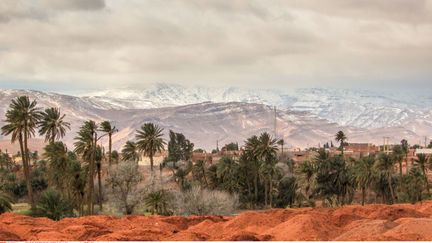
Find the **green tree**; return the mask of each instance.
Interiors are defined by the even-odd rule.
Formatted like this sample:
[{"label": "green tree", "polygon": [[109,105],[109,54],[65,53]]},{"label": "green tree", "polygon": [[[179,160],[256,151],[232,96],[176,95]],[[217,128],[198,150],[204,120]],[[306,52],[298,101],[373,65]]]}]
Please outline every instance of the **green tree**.
[{"label": "green tree", "polygon": [[96,167],[95,162],[96,157],[97,137],[97,130],[98,126],[94,121],[91,120],[84,122],[79,131],[77,137],[75,137],[76,142],[74,143],[75,149],[74,151],[79,155],[80,155],[83,160],[88,163],[87,188],[87,214],[93,214],[94,208],[93,202],[94,184],[95,171]]},{"label": "green tree", "polygon": [[39,135],[45,136],[45,141],[49,141],[50,143],[54,143],[54,141],[60,139],[64,137],[68,128],[70,131],[70,123],[64,121],[65,115],[61,115],[60,108],[47,108],[42,114],[41,120],[38,123],[39,129]]},{"label": "green tree", "polygon": [[54,187],[63,193],[67,192],[68,184],[68,177],[69,175],[65,173],[68,169],[68,153],[66,145],[61,142],[53,142],[45,146],[45,151],[44,156],[48,162],[48,179],[50,186]]},{"label": "green tree", "polygon": [[345,142],[347,139],[347,138],[343,131],[339,131],[335,136],[335,140],[341,143],[340,144],[341,153],[344,154],[344,148]]},{"label": "green tree", "polygon": [[204,184],[207,188],[208,184],[208,183],[206,175],[206,165],[205,161],[201,160],[198,160],[193,166],[192,172],[195,179],[199,181],[201,185]]},{"label": "green tree", "polygon": [[402,139],[404,140],[401,140],[401,145],[405,156],[406,168],[407,173],[409,170],[409,164],[408,160],[409,146],[408,141],[406,139]]},{"label": "green tree", "polygon": [[221,183],[223,189],[231,193],[236,192],[238,189],[238,180],[237,174],[239,166],[232,158],[228,157],[222,157],[217,164],[217,177],[220,179]]},{"label": "green tree", "polygon": [[284,139],[280,139],[280,141],[279,139],[277,143],[280,147],[281,145],[281,153],[283,156],[284,151],[284,147],[285,143]]},{"label": "green tree", "polygon": [[35,204],[33,196],[33,192],[31,184],[31,180],[28,143],[28,139],[35,135],[35,129],[41,117],[41,115],[36,101],[30,101],[29,97],[25,96],[20,96],[20,97],[13,99],[6,113],[5,125],[1,128],[2,131],[2,135],[11,135],[11,142],[13,143],[18,140],[20,147],[20,152],[22,159],[28,194],[28,196],[32,209],[35,209]]},{"label": "green tree", "polygon": [[423,175],[423,176],[428,194],[430,195],[430,190],[427,175],[427,168],[430,167],[430,158],[425,154],[417,154],[417,159],[414,160],[414,161],[419,168]]},{"label": "green tree", "polygon": [[137,142],[136,142],[138,150],[150,158],[151,171],[153,171],[153,167],[154,163],[153,158],[157,152],[161,152],[164,148],[165,143],[162,137],[163,129],[156,125],[152,123],[145,123],[140,130],[137,130],[136,138]]},{"label": "green tree", "polygon": [[42,194],[37,204],[39,212],[43,215],[53,220],[57,221],[67,216],[72,216],[73,214],[72,208],[70,203],[65,199],[62,196],[60,192],[50,189]]},{"label": "green tree", "polygon": [[109,144],[108,149],[109,147],[108,156],[108,163],[110,167],[112,163],[112,135],[117,132],[119,130],[108,121],[105,121],[101,123],[100,128],[101,126],[101,131],[108,135],[108,140]]},{"label": "green tree", "polygon": [[309,199],[313,196],[310,193],[314,176],[316,173],[316,167],[314,163],[310,161],[304,161],[301,165],[300,163],[299,171],[304,177],[306,181],[305,194],[306,198]]},{"label": "green tree", "polygon": [[[393,147],[392,152],[393,157],[396,162],[398,163],[399,167],[399,175],[401,179],[403,174],[402,168],[402,164],[405,154],[405,153],[402,146],[401,145],[397,145]],[[401,180],[400,180],[401,182],[403,181]]]},{"label": "green tree", "polygon": [[136,143],[132,141],[127,141],[123,148],[121,152],[122,154],[122,160],[125,161],[133,161],[137,163],[138,162],[140,157],[138,149]]},{"label": "green tree", "polygon": [[0,192],[0,214],[7,212],[12,211],[12,205],[13,199],[9,196],[6,194],[2,192]]},{"label": "green tree", "polygon": [[354,168],[354,175],[358,185],[359,186],[361,190],[362,200],[362,205],[366,204],[365,203],[366,196],[366,192],[370,186],[373,180],[373,168],[375,161],[375,160],[374,156],[369,156],[367,157],[362,158],[359,160],[355,161]]},{"label": "green tree", "polygon": [[154,191],[147,194],[144,200],[145,202],[146,207],[150,208],[152,212],[153,216],[154,214],[163,215],[169,215],[170,213],[168,207],[170,201],[170,197],[169,193],[164,190],[160,190],[158,191]]},{"label": "green tree", "polygon": [[396,202],[395,201],[395,195],[394,191],[393,184],[394,164],[395,162],[392,156],[384,153],[381,153],[378,157],[374,165],[374,170],[380,175],[387,180],[388,187],[391,195],[392,203]]}]

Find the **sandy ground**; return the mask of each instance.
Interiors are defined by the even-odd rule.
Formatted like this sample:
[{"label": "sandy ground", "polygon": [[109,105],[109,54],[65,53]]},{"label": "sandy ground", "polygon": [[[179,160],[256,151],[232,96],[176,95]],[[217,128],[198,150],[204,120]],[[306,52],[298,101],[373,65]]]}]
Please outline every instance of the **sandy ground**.
[{"label": "sandy ground", "polygon": [[82,240],[91,241],[104,240],[113,241],[120,240],[124,241],[175,240],[269,240],[350,240],[432,240],[432,200],[414,205],[407,204],[389,205],[348,206],[334,209],[325,208],[277,209],[257,212],[251,211],[244,212],[237,216],[227,217],[216,216],[192,217],[130,216],[119,217],[103,216],[93,216],[77,218],[67,218],[57,222],[52,221],[46,218],[34,218],[10,213],[0,214],[0,240],[25,240],[29,241],[62,240]]}]

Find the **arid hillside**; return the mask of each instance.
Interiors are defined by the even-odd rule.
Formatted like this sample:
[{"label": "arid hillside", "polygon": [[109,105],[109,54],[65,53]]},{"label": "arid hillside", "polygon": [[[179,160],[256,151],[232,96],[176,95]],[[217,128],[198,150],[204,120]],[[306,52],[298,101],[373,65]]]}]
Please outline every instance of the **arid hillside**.
[{"label": "arid hillside", "polygon": [[405,204],[389,205],[348,206],[336,209],[324,208],[280,209],[259,212],[253,211],[244,212],[237,216],[229,217],[214,216],[194,217],[127,216],[118,218],[109,216],[95,216],[76,218],[68,218],[57,222],[44,218],[33,218],[25,216],[7,213],[0,216],[0,240],[87,240],[91,241],[104,240],[112,241],[119,240],[127,241],[170,240],[285,240],[432,240],[432,200],[414,205]]}]

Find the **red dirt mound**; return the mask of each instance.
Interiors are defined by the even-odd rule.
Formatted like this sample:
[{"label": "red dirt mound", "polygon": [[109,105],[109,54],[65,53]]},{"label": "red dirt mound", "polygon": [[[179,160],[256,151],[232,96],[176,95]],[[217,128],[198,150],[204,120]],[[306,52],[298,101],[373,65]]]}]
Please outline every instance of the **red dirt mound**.
[{"label": "red dirt mound", "polygon": [[131,216],[120,217],[102,216],[93,216],[77,218],[69,218],[56,222],[50,220],[46,218],[35,218],[8,213],[0,215],[0,240],[20,241],[54,241],[58,240],[113,241],[143,241],[160,240],[183,241],[224,240],[230,241],[283,240],[345,240],[349,241],[364,240],[432,240],[432,200],[420,204],[412,205],[408,204],[388,205],[347,206],[335,209],[323,208],[279,209],[263,211],[248,211],[234,217],[207,216],[203,217],[195,216],[191,217]]}]

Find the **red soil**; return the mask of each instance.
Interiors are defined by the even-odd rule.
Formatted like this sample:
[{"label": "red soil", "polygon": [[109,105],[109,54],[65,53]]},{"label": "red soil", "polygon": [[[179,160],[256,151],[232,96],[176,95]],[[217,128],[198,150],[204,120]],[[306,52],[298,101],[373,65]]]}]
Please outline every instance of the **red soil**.
[{"label": "red soil", "polygon": [[249,211],[234,217],[208,216],[204,217],[193,217],[127,216],[119,218],[107,216],[93,216],[77,218],[69,218],[56,222],[43,218],[34,218],[8,213],[0,215],[0,240],[15,240],[38,241],[58,240],[115,241],[120,240],[124,241],[179,240],[183,241],[204,240],[248,241],[259,240],[272,240],[276,241],[287,240],[344,240],[348,241],[365,240],[432,240],[432,200],[421,204],[412,205],[408,204],[386,205],[349,206],[333,209],[326,208],[278,209],[257,212]]}]

